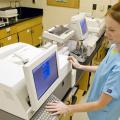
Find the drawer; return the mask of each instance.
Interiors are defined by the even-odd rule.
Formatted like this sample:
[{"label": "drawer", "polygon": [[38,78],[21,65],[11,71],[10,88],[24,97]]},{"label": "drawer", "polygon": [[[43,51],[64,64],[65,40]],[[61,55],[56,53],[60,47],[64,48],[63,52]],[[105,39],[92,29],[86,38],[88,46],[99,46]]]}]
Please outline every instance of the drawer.
[{"label": "drawer", "polygon": [[17,29],[17,25],[14,25],[14,26],[3,28],[5,29],[0,30],[0,39],[1,39],[8,36],[17,32],[16,29]]},{"label": "drawer", "polygon": [[3,39],[1,39],[3,43],[3,46],[15,43],[19,42],[18,41],[18,39],[17,34],[13,34],[13,35],[7,37]]},{"label": "drawer", "polygon": [[29,28],[38,24],[41,24],[42,22],[42,17],[36,17],[38,18],[34,18],[29,20],[23,21],[25,22],[18,23],[17,30],[17,32],[19,32],[27,28]]}]

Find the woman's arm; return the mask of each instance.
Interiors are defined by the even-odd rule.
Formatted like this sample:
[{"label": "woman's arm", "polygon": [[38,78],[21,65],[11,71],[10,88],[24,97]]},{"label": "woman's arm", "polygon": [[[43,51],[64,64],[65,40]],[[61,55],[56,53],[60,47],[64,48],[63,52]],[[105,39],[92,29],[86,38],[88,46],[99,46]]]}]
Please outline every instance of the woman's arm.
[{"label": "woman's arm", "polygon": [[95,72],[97,70],[98,66],[91,66],[83,65],[79,64],[79,63],[73,56],[69,56],[68,59],[72,64],[75,68],[86,71],[91,72]]},{"label": "woman's arm", "polygon": [[99,66],[91,66],[85,65],[81,65],[77,67],[79,68],[77,69],[79,69],[90,72],[96,72],[96,71],[98,67]]},{"label": "woman's arm", "polygon": [[77,111],[82,112],[87,112],[96,111],[101,109],[108,105],[112,100],[112,97],[104,93],[102,93],[98,101],[90,102],[81,104],[71,105],[68,106],[69,111],[74,112],[79,112]]}]

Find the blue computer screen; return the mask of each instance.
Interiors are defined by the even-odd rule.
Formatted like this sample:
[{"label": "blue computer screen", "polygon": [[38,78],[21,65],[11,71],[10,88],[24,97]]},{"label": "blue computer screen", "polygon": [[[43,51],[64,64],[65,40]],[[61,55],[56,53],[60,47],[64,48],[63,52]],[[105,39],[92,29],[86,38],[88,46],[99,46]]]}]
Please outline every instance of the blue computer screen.
[{"label": "blue computer screen", "polygon": [[34,80],[36,91],[36,92],[37,95],[38,101],[41,97],[53,83],[57,80],[58,76],[58,69],[57,64],[56,53],[53,54],[47,59],[37,66],[32,70]]},{"label": "blue computer screen", "polygon": [[86,21],[87,20],[83,19],[80,21],[80,25],[82,30],[82,34],[85,34],[87,31],[87,26]]}]

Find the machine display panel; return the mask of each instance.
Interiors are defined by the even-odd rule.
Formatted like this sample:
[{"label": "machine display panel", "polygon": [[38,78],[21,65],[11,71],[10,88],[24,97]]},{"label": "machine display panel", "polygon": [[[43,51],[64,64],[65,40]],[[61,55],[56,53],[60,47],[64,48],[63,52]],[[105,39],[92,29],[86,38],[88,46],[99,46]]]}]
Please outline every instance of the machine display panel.
[{"label": "machine display panel", "polygon": [[87,20],[83,19],[80,21],[81,31],[82,29],[82,34],[85,34],[87,31],[87,26],[86,21]]},{"label": "machine display panel", "polygon": [[34,81],[36,92],[38,101],[42,96],[43,94],[44,96],[44,94],[49,88],[58,78],[58,71],[57,64],[56,53],[53,54],[48,58],[40,64],[37,66],[32,70]]}]

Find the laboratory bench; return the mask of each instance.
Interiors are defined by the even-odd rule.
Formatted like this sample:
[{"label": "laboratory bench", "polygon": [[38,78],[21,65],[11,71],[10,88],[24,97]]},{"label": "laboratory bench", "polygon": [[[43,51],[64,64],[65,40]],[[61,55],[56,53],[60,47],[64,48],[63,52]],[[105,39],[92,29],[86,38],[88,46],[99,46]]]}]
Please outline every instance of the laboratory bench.
[{"label": "laboratory bench", "polygon": [[42,37],[41,37],[42,35],[43,27],[42,23],[43,9],[32,8],[26,7],[19,7],[17,8],[18,12],[18,17],[17,21],[13,20],[10,20],[9,24],[5,24],[5,26],[1,27],[0,28],[0,35],[1,33],[0,40],[0,47],[14,43],[21,42],[27,43],[35,46],[38,46],[42,44]]}]

